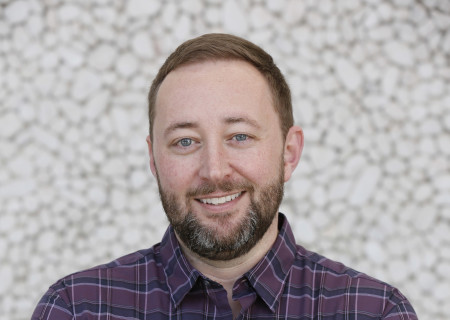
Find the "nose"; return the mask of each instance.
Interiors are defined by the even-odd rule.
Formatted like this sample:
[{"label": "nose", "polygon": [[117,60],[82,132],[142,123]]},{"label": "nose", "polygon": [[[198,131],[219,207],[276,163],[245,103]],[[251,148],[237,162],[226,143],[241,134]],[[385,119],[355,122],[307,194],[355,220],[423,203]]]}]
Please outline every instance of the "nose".
[{"label": "nose", "polygon": [[231,175],[231,169],[229,161],[229,157],[223,145],[219,143],[211,144],[204,147],[201,157],[200,164],[199,174],[202,179],[210,181],[216,183],[221,181],[225,178]]}]

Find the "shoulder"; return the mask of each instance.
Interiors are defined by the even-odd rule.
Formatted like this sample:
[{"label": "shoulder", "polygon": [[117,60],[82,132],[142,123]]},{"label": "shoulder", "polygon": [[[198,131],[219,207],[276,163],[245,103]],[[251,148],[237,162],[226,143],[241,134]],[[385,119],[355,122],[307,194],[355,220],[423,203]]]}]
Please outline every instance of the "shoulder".
[{"label": "shoulder", "polygon": [[123,301],[133,300],[133,297],[141,291],[145,286],[145,291],[152,287],[161,289],[165,289],[165,276],[159,253],[160,244],[157,244],[151,248],[139,251],[126,255],[108,263],[70,274],[60,279],[53,284],[41,299],[35,310],[33,319],[47,319],[45,313],[56,313],[61,314],[60,318],[65,319],[62,315],[71,315],[79,309],[83,308],[90,309],[85,304],[97,305],[99,303],[113,299],[118,298]]},{"label": "shoulder", "polygon": [[339,262],[327,258],[314,252],[309,251],[302,247],[297,245],[296,257],[292,269],[290,286],[294,286],[298,289],[307,287],[313,299],[317,299],[324,313],[337,307],[343,310],[353,310],[357,313],[371,314],[381,318],[390,317],[397,320],[396,316],[405,316],[405,319],[416,319],[414,311],[406,297],[396,288],[384,282],[367,275],[367,274],[357,271]]},{"label": "shoulder", "polygon": [[70,274],[57,281],[51,288],[56,289],[71,286],[89,285],[91,287],[97,284],[101,286],[105,285],[105,281],[110,281],[109,285],[117,285],[117,286],[135,283],[141,278],[135,277],[145,270],[148,275],[149,270],[151,274],[158,274],[160,269],[162,269],[162,264],[160,260],[159,249],[160,245],[157,244],[150,248],[134,252],[118,258],[108,263],[99,265],[91,268]]}]

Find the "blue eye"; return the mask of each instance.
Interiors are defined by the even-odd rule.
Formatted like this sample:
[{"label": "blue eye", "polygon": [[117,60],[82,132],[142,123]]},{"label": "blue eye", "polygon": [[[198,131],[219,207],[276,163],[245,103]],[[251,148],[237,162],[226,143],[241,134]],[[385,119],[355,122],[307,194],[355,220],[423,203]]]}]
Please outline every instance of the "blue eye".
[{"label": "blue eye", "polygon": [[236,141],[240,141],[239,142],[247,140],[248,136],[245,134],[236,134],[234,137]]},{"label": "blue eye", "polygon": [[180,140],[179,140],[178,144],[182,146],[183,147],[187,147],[191,145],[192,143],[192,139],[188,138],[184,138]]}]

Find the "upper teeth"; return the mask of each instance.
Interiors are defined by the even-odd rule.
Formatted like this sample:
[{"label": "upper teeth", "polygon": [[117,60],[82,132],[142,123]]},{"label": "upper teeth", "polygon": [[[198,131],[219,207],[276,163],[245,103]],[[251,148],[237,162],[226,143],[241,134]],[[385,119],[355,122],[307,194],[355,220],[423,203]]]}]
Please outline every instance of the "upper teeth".
[{"label": "upper teeth", "polygon": [[225,203],[230,201],[238,197],[241,193],[237,193],[232,195],[222,197],[214,198],[198,199],[203,203],[216,205]]}]

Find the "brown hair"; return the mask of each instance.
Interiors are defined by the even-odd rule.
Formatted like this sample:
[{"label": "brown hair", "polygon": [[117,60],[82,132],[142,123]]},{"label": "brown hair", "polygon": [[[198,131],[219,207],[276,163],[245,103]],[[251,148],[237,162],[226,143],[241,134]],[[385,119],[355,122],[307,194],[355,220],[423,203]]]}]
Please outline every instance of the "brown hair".
[{"label": "brown hair", "polygon": [[290,90],[283,75],[274,62],[272,57],[260,47],[242,38],[227,34],[212,33],[200,36],[182,43],[166,60],[153,81],[149,91],[148,98],[149,132],[152,139],[152,129],[155,116],[155,107],[158,90],[165,78],[170,72],[183,65],[210,60],[240,60],[248,62],[261,72],[261,73],[267,80],[272,92],[273,100],[276,111],[279,115],[280,124],[284,139],[288,131],[293,125],[293,116]]}]

